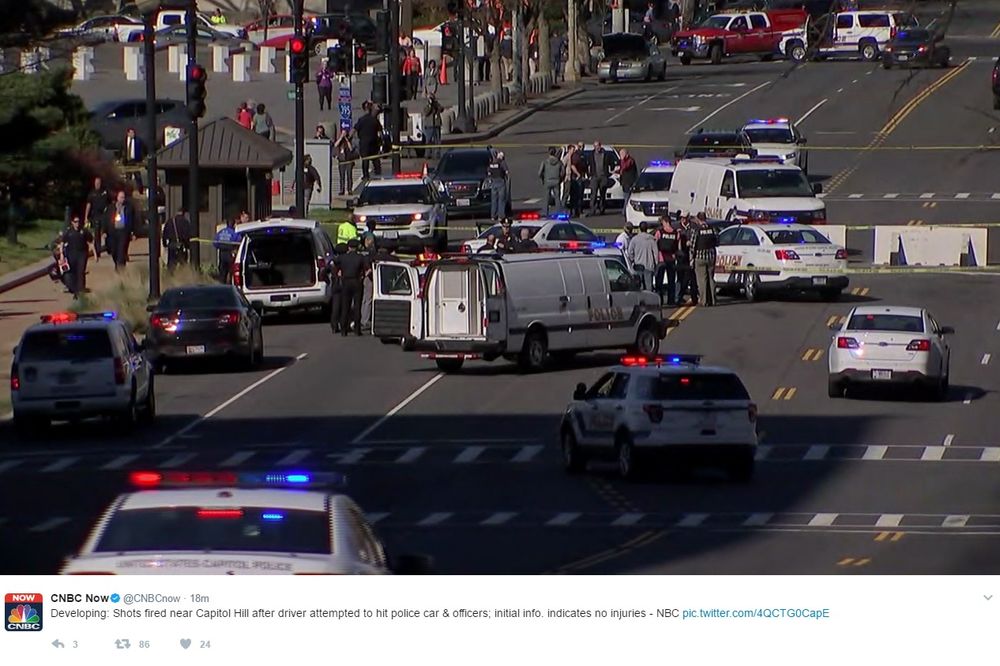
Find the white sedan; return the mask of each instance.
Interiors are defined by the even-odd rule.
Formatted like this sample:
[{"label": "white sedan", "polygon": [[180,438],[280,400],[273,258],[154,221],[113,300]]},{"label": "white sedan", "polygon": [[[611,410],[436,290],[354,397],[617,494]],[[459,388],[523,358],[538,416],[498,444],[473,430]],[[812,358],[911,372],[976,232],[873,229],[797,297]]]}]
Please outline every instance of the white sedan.
[{"label": "white sedan", "polygon": [[717,252],[716,282],[719,292],[740,292],[750,301],[758,300],[768,292],[785,291],[816,291],[824,300],[836,300],[849,283],[846,271],[848,257],[846,249],[833,243],[814,227],[798,224],[748,224],[729,227],[720,233]]},{"label": "white sedan", "polygon": [[310,473],[286,472],[261,473],[134,471],[129,478],[136,491],[120,495],[99,520],[78,554],[68,559],[61,574],[215,574],[244,575],[281,574],[386,574],[391,572],[383,547],[359,507],[347,496],[317,489],[335,482]]},{"label": "white sedan", "polygon": [[113,41],[126,42],[130,33],[137,30],[141,32],[142,28],[142,22],[135,18],[119,15],[110,15],[106,16],[98,16],[84,21],[73,27],[60,30],[56,33],[58,37],[92,39],[108,42]]},{"label": "white sedan", "polygon": [[831,342],[828,355],[829,383],[829,397],[841,398],[852,385],[894,385],[907,384],[928,390],[936,400],[943,400],[947,394],[950,380],[950,349],[946,337],[954,332],[954,328],[940,325],[925,308],[890,306],[865,306],[853,308]]}]

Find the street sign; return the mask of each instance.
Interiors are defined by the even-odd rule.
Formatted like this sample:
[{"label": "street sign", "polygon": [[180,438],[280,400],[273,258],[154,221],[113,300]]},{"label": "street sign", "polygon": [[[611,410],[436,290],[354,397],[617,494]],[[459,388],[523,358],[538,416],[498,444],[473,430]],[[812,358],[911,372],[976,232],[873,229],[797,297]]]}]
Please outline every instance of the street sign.
[{"label": "street sign", "polygon": [[352,92],[348,83],[342,82],[339,89],[338,96],[338,106],[340,117],[340,128],[349,131],[353,125],[352,120]]}]

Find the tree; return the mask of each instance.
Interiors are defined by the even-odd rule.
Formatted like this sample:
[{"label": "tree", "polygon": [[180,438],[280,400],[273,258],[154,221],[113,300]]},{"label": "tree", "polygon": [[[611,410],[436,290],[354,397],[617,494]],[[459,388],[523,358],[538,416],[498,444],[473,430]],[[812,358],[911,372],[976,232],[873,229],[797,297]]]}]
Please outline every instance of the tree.
[{"label": "tree", "polygon": [[263,38],[266,42],[268,38],[268,18],[275,10],[276,0],[257,0],[261,20],[263,21],[263,29],[264,27]]},{"label": "tree", "polygon": [[[60,210],[65,205],[78,203],[78,184],[82,185],[99,164],[96,138],[86,126],[88,114],[81,99],[70,92],[71,70],[61,69],[35,74],[11,73],[0,76],[0,144],[4,147],[0,154],[0,187],[9,197],[11,211],[44,205],[51,210]],[[15,220],[7,219],[6,223],[8,238],[16,234]]]},{"label": "tree", "polygon": [[78,20],[80,15],[76,11],[61,9],[44,0],[18,0],[4,3],[4,8],[0,15],[0,48],[23,47],[40,40],[58,27]]}]

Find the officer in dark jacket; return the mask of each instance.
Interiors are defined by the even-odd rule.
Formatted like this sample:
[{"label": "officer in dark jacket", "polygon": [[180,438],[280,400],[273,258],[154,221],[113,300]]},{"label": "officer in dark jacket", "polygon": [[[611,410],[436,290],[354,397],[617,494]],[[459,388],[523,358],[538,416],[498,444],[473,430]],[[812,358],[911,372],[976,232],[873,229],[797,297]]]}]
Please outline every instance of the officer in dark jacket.
[{"label": "officer in dark jacket", "polygon": [[341,335],[347,336],[349,332],[349,321],[353,322],[356,336],[361,336],[361,311],[363,291],[363,280],[368,267],[368,262],[365,256],[358,252],[359,244],[357,239],[352,239],[348,244],[348,252],[338,258],[337,264],[339,269],[341,280],[340,318]]},{"label": "officer in dark jacket", "polygon": [[84,228],[79,217],[73,216],[70,227],[63,232],[62,237],[64,255],[69,263],[70,277],[68,286],[76,300],[84,290],[87,259],[93,238],[89,230]]},{"label": "officer in dark jacket", "polygon": [[171,270],[180,263],[187,263],[190,249],[190,242],[192,237],[191,224],[185,209],[181,208],[176,215],[165,224],[162,233],[162,242],[167,251],[167,266]]},{"label": "officer in dark jacket", "polygon": [[342,283],[339,266],[341,258],[348,253],[348,248],[346,243],[338,243],[335,247],[335,254],[329,275],[331,286],[330,324],[332,332],[335,334],[341,331],[340,321],[341,317],[342,287]]},{"label": "officer in dark jacket", "polygon": [[688,215],[681,216],[678,211],[679,224],[677,228],[677,241],[676,262],[678,283],[677,304],[684,304],[685,294],[689,294],[691,305],[697,304],[699,296],[692,260],[692,247],[689,241],[693,226]]}]

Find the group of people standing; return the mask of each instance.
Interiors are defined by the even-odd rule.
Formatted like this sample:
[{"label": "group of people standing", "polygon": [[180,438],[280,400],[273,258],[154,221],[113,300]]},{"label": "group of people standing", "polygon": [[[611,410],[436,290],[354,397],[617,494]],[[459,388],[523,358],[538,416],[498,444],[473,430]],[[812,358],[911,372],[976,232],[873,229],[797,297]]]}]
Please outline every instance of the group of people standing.
[{"label": "group of people standing", "polygon": [[557,211],[566,208],[572,217],[583,217],[584,195],[588,184],[590,191],[588,216],[603,215],[606,210],[607,191],[613,175],[617,175],[626,198],[639,175],[637,163],[627,150],[622,150],[618,160],[613,152],[604,148],[600,141],[595,141],[589,151],[583,143],[569,144],[563,149],[561,157],[557,148],[551,148],[539,167],[538,176],[543,188],[543,214],[548,215],[553,205]]}]

